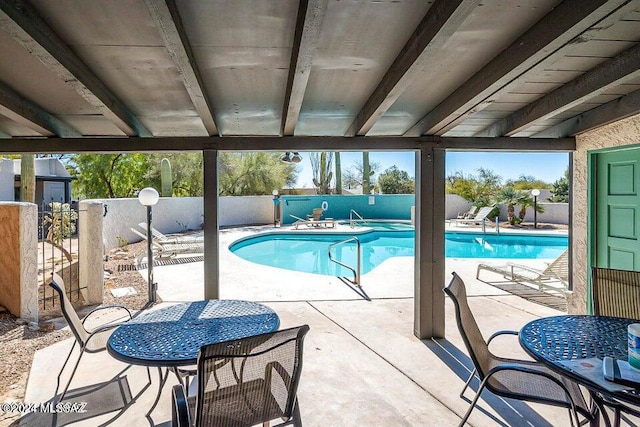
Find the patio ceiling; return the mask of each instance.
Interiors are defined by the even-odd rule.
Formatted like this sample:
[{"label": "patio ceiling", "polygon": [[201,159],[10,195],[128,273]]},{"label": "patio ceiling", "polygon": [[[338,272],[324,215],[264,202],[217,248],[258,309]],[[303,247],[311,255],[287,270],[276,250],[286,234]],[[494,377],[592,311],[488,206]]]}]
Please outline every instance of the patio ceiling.
[{"label": "patio ceiling", "polygon": [[[160,149],[273,149],[280,146],[311,149],[340,148],[418,148],[422,141],[441,143],[447,148],[572,149],[566,140],[547,140],[567,137],[640,112],[640,0],[520,0],[350,1],[328,0],[238,0],[232,1],[176,0],[0,0],[0,152]],[[232,141],[231,136],[260,137]]]}]

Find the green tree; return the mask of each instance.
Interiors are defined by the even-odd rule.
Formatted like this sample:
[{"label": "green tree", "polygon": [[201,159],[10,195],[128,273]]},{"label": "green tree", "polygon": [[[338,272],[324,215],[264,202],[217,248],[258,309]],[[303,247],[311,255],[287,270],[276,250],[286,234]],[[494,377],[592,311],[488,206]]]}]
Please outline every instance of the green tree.
[{"label": "green tree", "polygon": [[220,154],[218,163],[219,167],[219,195],[261,195],[270,194],[275,189],[280,189],[286,186],[290,186],[295,183],[297,175],[295,164],[280,162],[280,153],[260,152],[237,153],[225,152]]},{"label": "green tree", "polygon": [[[518,216],[520,222],[523,222],[526,216],[527,209],[534,206],[534,199],[530,192],[526,190],[519,190],[523,192],[522,197],[519,204],[520,210]],[[535,209],[537,213],[544,213],[544,206],[539,203],[535,204]]]},{"label": "green tree", "polygon": [[69,161],[72,166],[72,173],[77,179],[73,186],[74,198],[106,198],[133,197],[141,189],[149,184],[145,176],[149,167],[148,156],[143,154],[77,154]]},{"label": "green tree", "polygon": [[530,175],[522,175],[516,180],[508,180],[505,184],[506,186],[510,186],[518,190],[546,189],[550,188],[549,184],[545,182]]},{"label": "green tree", "polygon": [[500,190],[501,186],[502,178],[491,170],[483,168],[479,168],[476,175],[465,175],[461,172],[456,172],[446,178],[446,192],[450,194],[456,194],[472,202],[477,206],[488,206],[492,205],[494,199]]},{"label": "green tree", "polygon": [[309,156],[312,168],[313,177],[313,181],[317,194],[331,194],[331,182],[333,178],[333,152],[311,152]]},{"label": "green tree", "polygon": [[519,218],[515,216],[515,206],[523,203],[525,198],[527,197],[525,192],[521,190],[517,190],[511,186],[506,186],[502,188],[497,197],[497,202],[502,203],[507,205],[507,218],[510,224],[514,225],[520,222]]},{"label": "green tree", "polygon": [[382,193],[387,194],[413,194],[415,191],[415,182],[406,171],[398,169],[396,164],[385,170],[378,178],[378,184]]},{"label": "green tree", "polygon": [[552,195],[548,200],[555,203],[569,203],[569,168],[567,168],[565,172],[563,177],[555,181],[552,185],[551,191]]}]

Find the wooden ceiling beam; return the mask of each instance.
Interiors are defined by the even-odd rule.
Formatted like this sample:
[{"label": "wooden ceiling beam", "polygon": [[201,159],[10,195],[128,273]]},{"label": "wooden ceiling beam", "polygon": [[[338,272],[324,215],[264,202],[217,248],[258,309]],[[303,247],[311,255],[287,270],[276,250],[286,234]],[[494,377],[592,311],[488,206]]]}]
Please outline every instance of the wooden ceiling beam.
[{"label": "wooden ceiling beam", "polygon": [[176,5],[175,0],[145,0],[148,9],[157,26],[159,32],[164,41],[170,57],[177,68],[190,98],[204,125],[209,135],[219,135],[209,98],[207,93],[192,50]]},{"label": "wooden ceiling beam", "polygon": [[316,52],[321,30],[327,7],[328,0],[300,0],[299,5],[289,70],[282,116],[280,135],[290,136],[294,134],[295,129],[301,109],[313,62]]},{"label": "wooden ceiling beam", "polygon": [[98,153],[121,152],[157,152],[217,150],[226,151],[413,151],[423,149],[478,150],[501,150],[535,152],[540,151],[574,151],[576,146],[574,138],[516,138],[512,137],[490,138],[425,136],[419,137],[351,137],[329,136],[321,137],[292,136],[288,137],[202,137],[104,138],[14,138],[0,141],[0,153],[72,153],[89,152]]},{"label": "wooden ceiling beam", "polygon": [[82,137],[81,133],[31,101],[25,98],[10,87],[5,84],[0,82],[0,114],[44,136],[55,135],[59,137]]},{"label": "wooden ceiling beam", "polygon": [[478,133],[477,136],[510,136],[519,132],[532,125],[535,121],[551,117],[585,102],[594,97],[613,87],[640,76],[640,43],[606,62],[583,74],[539,99],[495,123],[483,131]]},{"label": "wooden ceiling beam", "polygon": [[550,56],[555,51],[570,42],[593,25],[609,15],[628,2],[624,0],[564,0],[482,68],[408,130],[404,136],[413,136],[425,134],[443,134],[481,107],[475,107],[491,96]]},{"label": "wooden ceiling beam", "polygon": [[543,138],[563,137],[572,136],[624,119],[640,113],[640,89],[627,95],[599,106],[549,128],[535,135],[534,138],[542,137]]},{"label": "wooden ceiling beam", "polygon": [[9,34],[11,38],[23,46],[30,53],[36,57],[47,67],[110,120],[122,131],[129,136],[153,136],[137,118],[133,112],[129,110],[71,49],[38,14],[30,4],[23,0],[0,0],[0,28]]},{"label": "wooden ceiling beam", "polygon": [[475,9],[481,1],[455,0],[437,0],[429,9],[425,16],[398,55],[356,117],[345,136],[365,135],[397,100],[419,74],[433,52],[440,49],[465,20]]}]

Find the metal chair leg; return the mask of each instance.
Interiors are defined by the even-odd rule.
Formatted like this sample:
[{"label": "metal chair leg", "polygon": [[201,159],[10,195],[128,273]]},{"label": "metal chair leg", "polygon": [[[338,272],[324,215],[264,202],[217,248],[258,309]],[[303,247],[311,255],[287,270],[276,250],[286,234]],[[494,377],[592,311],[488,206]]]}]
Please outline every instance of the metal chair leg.
[{"label": "metal chair leg", "polygon": [[62,402],[66,393],[68,390],[77,369],[84,353],[84,347],[81,347],[79,356],[71,373],[69,380],[60,397],[59,402]]},{"label": "metal chair leg", "polygon": [[487,377],[481,383],[476,394],[473,399],[470,406],[464,416],[459,425],[459,427],[462,427],[466,423],[480,396],[485,386]]},{"label": "metal chair leg", "polygon": [[66,358],[60,371],[59,372],[57,379],[57,383],[55,392],[54,397],[58,393],[60,385],[61,379],[62,374],[67,364],[74,349],[76,345],[77,341],[74,341],[72,345],[71,349]]},{"label": "metal chair leg", "polygon": [[466,390],[472,381],[475,376],[476,372],[476,369],[474,369],[471,373],[462,390],[459,396],[462,398]]},{"label": "metal chair leg", "polygon": [[292,417],[293,421],[293,425],[296,427],[302,427],[301,415],[300,413],[297,396],[295,402],[293,409]]}]

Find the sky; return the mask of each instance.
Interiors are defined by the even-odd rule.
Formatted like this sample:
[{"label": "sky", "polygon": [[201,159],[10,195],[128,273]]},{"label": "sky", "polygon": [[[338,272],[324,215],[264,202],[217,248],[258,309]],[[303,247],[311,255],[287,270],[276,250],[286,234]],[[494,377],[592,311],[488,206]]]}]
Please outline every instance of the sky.
[{"label": "sky", "polygon": [[[477,174],[477,169],[481,167],[491,170],[501,176],[504,180],[517,179],[522,175],[530,175],[549,183],[553,182],[562,177],[568,165],[569,157],[568,153],[527,153],[485,152],[449,152],[446,156],[446,176],[460,171],[466,174]],[[400,169],[408,172],[410,176],[415,177],[415,154],[411,152],[370,152],[370,163],[378,162],[381,166],[377,174],[394,165]],[[298,165],[298,179],[296,187],[301,188],[312,188],[312,171],[308,153],[301,153],[303,160]],[[342,152],[341,157],[342,170],[344,171],[354,166],[356,160],[362,162],[362,154],[358,152]]]}]

